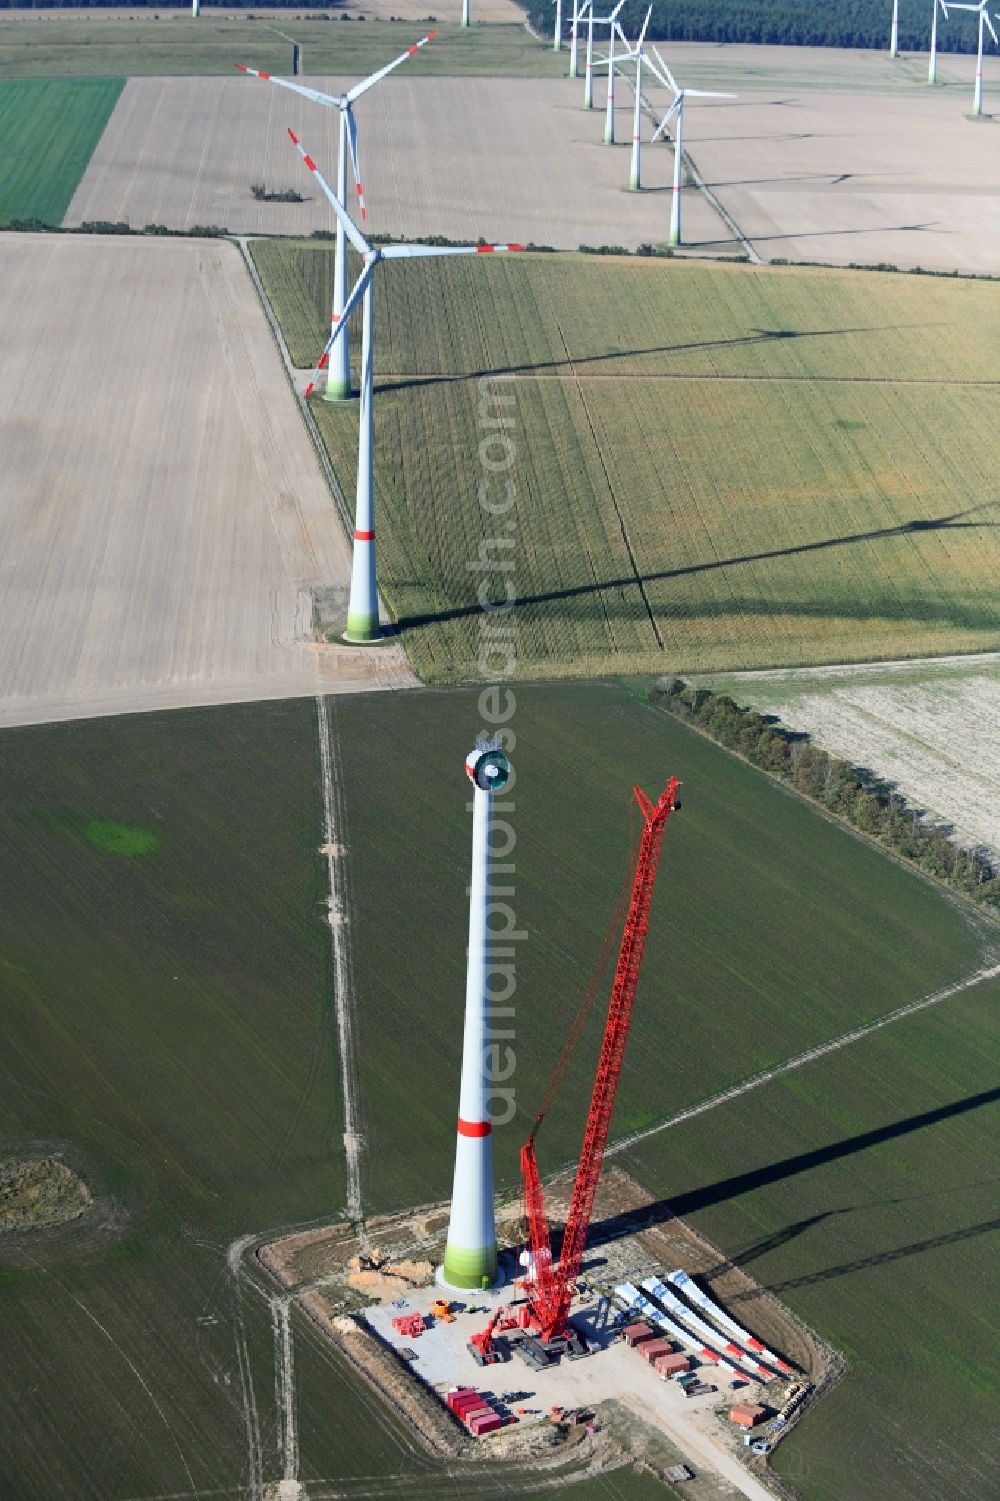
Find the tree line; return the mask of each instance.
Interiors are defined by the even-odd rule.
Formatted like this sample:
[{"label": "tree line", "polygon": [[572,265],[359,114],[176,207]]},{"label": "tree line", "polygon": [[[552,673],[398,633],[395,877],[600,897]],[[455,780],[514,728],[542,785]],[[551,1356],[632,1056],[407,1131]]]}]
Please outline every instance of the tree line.
[{"label": "tree line", "polygon": [[[888,49],[892,0],[831,0],[825,5],[815,0],[654,0],[648,35],[650,39]],[[902,51],[928,51],[931,25],[931,0],[899,0],[899,46]],[[947,23],[939,22],[938,44],[941,51],[976,52],[978,24],[972,15],[954,14]],[[553,36],[555,7],[550,0],[517,0],[527,11],[532,28],[543,36]],[[628,0],[618,18],[627,37],[637,36],[649,0]],[[563,39],[568,39],[573,0],[563,0]],[[602,6],[597,13],[607,14]]]},{"label": "tree line", "polygon": [[864,773],[813,744],[808,735],[787,729],[751,708],[741,708],[730,696],[692,687],[679,677],[661,679],[648,690],[651,704],[697,726],[714,740],[776,777],[939,881],[1000,913],[1000,871],[983,852],[959,846],[945,831],[924,819],[890,784]]}]

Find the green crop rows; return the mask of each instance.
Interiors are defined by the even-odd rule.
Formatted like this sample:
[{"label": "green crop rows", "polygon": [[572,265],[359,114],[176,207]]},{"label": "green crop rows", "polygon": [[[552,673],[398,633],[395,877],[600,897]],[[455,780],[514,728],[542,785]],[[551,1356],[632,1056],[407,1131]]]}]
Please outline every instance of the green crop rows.
[{"label": "green crop rows", "polygon": [[0,227],[16,219],[36,219],[50,225],[59,225],[123,88],[123,80],[103,78],[78,81],[0,81]]},{"label": "green crop rows", "polygon": [[[291,74],[291,45],[279,32],[293,36],[301,43],[303,72],[363,76],[383,65],[431,27],[419,21],[390,24],[371,21],[303,21],[278,13],[274,27],[264,20],[221,20],[202,15],[197,22],[174,12],[159,19],[16,19],[0,21],[0,78],[230,75],[236,61],[277,74]],[[479,27],[466,31],[456,24],[443,24],[435,40],[407,63],[407,76],[464,75],[559,77],[566,73],[567,63],[517,25]]]},{"label": "green crop rows", "polygon": [[[475,676],[480,620],[472,562],[489,531],[477,498],[483,374],[510,375],[515,397],[511,480],[516,488],[517,671],[523,676],[673,669],[706,670],[940,653],[996,647],[1000,637],[1000,548],[993,495],[995,374],[987,354],[1000,333],[1000,305],[991,286],[908,276],[521,256],[416,262],[380,269],[376,415],[381,577],[418,672],[438,683]],[[260,241],[253,252],[298,363],[315,360],[328,319],[331,252],[327,247]],[[344,491],[353,496],[357,411],[315,402],[314,409]]]}]

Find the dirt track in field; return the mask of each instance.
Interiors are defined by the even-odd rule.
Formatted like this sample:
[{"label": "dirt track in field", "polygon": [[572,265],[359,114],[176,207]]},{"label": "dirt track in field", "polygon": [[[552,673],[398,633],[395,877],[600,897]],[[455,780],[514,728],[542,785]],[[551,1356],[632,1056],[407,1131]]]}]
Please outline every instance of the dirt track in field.
[{"label": "dirt track in field", "polygon": [[0,616],[0,725],[165,707],[412,683],[397,646],[371,653],[310,646],[312,586],[347,587],[350,551],[238,248],[221,243],[0,235],[0,313],[5,355],[0,372]]},{"label": "dirt track in field", "polygon": [[[645,192],[628,192],[633,95],[619,83],[618,146],[603,146],[604,83],[596,82],[594,111],[582,110],[582,80],[398,78],[366,94],[356,109],[370,230],[413,237],[438,233],[454,238],[530,241],[574,250],[579,244],[665,242],[668,227],[672,153],[669,145],[646,146],[643,156]],[[214,223],[235,232],[304,235],[332,227],[332,212],[287,139],[286,128],[295,129],[334,187],[337,167],[337,113],[258,79],[236,76],[230,79],[131,79],[67,212],[67,225],[95,219],[126,220],[135,227],[157,221],[175,229]],[[686,194],[685,231],[692,239],[719,241],[727,235],[722,222],[698,193]],[[305,204],[256,203],[249,189],[257,181],[273,189],[295,188],[307,197]],[[312,77],[308,85],[337,93],[354,80]],[[698,115],[713,114],[718,106],[705,104]]]}]

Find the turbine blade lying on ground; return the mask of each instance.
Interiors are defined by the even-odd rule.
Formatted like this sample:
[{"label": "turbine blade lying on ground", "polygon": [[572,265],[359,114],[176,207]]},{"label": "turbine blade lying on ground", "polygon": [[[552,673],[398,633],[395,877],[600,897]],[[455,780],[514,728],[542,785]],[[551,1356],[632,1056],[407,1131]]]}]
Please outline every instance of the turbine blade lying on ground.
[{"label": "turbine blade lying on ground", "polygon": [[319,91],[303,86],[265,72],[258,71],[238,63],[234,65],[241,72],[276,84],[290,90],[311,100],[325,105],[329,107],[340,108],[345,101],[338,96],[328,95]]},{"label": "turbine blade lying on ground", "polygon": [[362,255],[371,254],[372,248],[365,239],[319,170],[315,162],[305,150],[296,134],[289,128],[287,134],[309,170],[316,178],[322,190],[333,208],[347,235],[351,242]]},{"label": "turbine blade lying on ground", "polygon": [[352,103],[361,96],[376,83],[425,45],[437,35],[437,31],[432,31],[423,37],[387,65],[370,75],[350,89],[345,97],[348,104]]},{"label": "turbine blade lying on ground", "polygon": [[315,388],[323,371],[327,368],[330,353],[338,337],[345,336],[348,321],[358,303],[363,296],[374,272],[374,262],[370,262],[365,265],[346,302],[341,317],[334,327],[310,380],[304,391],[304,397],[311,395]]},{"label": "turbine blade lying on ground", "polygon": [[472,254],[513,252],[526,250],[525,244],[481,244],[465,246],[433,246],[417,244],[390,245],[382,248],[382,259],[399,259]]}]

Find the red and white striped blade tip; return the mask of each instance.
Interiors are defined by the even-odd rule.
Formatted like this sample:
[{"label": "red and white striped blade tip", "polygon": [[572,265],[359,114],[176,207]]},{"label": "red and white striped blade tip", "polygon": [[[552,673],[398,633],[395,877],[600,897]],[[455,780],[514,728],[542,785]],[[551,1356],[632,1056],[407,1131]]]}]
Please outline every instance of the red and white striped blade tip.
[{"label": "red and white striped blade tip", "polygon": [[494,244],[478,245],[476,249],[478,253],[507,252],[513,252],[524,251],[527,247],[523,244],[512,244]]},{"label": "red and white striped blade tip", "polygon": [[292,129],[288,127],[287,133],[292,143],[298,146],[300,143],[299,139]]},{"label": "red and white striped blade tip", "polygon": [[307,398],[310,396],[315,388],[315,382],[310,381],[305,389],[304,393],[304,397]]}]

